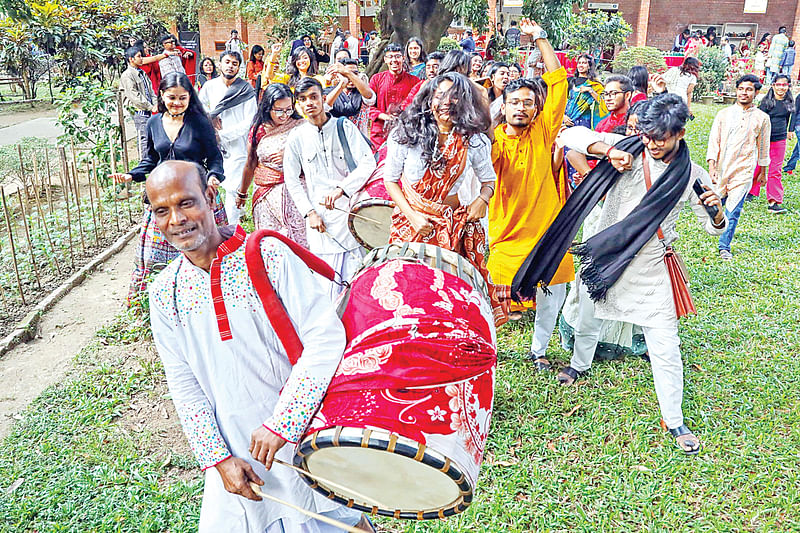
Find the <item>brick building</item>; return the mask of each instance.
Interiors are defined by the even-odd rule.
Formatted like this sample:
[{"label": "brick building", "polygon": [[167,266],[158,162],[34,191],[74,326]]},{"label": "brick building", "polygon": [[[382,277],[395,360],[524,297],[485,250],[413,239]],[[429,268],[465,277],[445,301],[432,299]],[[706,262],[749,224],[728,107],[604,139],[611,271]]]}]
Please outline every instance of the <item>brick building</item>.
[{"label": "brick building", "polygon": [[790,38],[800,42],[800,0],[617,0],[616,2],[588,2],[585,7],[619,12],[634,29],[627,43],[632,46],[651,46],[664,50],[671,50],[676,35],[685,28],[696,29],[703,29],[715,25],[718,35],[732,34],[734,44],[748,31],[752,31],[757,41],[764,32],[775,34],[780,26],[787,26]]}]

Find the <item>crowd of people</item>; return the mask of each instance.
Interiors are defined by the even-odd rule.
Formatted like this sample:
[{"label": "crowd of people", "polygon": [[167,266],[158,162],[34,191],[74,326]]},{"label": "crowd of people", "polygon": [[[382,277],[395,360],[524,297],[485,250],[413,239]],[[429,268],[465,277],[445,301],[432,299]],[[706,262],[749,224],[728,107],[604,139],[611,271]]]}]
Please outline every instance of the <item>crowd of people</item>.
[{"label": "crowd of people", "polygon": [[[272,492],[367,531],[373,530],[367,518],[324,499],[285,473],[267,478],[273,459],[287,442],[297,442],[320,402],[344,349],[344,335],[333,301],[360,266],[365,252],[347,226],[350,201],[379,169],[394,207],[389,242],[423,242],[456,252],[472,263],[489,285],[496,326],[536,306],[529,356],[535,370],[550,371],[546,348],[556,329],[573,358],[556,376],[567,387],[588,370],[594,359],[635,353],[650,358],[662,421],[683,453],[697,454],[701,440],[685,425],[682,410],[683,374],[673,276],[666,265],[678,236],[675,226],[683,205],[690,205],[705,232],[719,237],[719,257],[730,260],[732,239],[745,202],[765,186],[771,212],[782,212],[781,168],[787,140],[797,125],[788,77],[776,71],[760,107],[754,104],[762,80],[749,74],[736,81],[737,102],[717,115],[708,142],[709,173],[691,160],[685,141],[696,59],[690,56],[678,74],[650,75],[643,65],[601,81],[592,55],[578,56],[576,72],[567,75],[541,27],[527,19],[507,31],[506,39],[527,35],[536,47],[538,73],[471,53],[468,34],[461,50],[429,51],[419,38],[384,47],[385,69],[368,79],[360,70],[358,39],[344,33],[329,54],[316,48],[308,35],[293,41],[287,61],[281,61],[282,44],[248,48],[233,35],[218,59],[202,58],[195,81],[187,75],[195,54],[181,49],[171,35],[161,39],[163,52],[152,57],[140,42],[124,51],[128,64],[120,85],[138,132],[141,161],[131,172],[112,176],[117,182],[144,181],[147,195],[130,296],[134,300],[150,282],[150,308],[153,333],[184,430],[207,479],[200,530],[288,531],[306,519],[277,506],[254,505],[258,498],[247,482],[268,483]],[[247,276],[244,245],[248,237],[238,224],[249,199],[255,228],[271,230],[308,249],[333,271],[334,282],[323,286],[284,243],[267,239],[259,245],[270,279],[305,348],[299,362],[288,360],[263,310]],[[261,364],[254,357],[267,358],[272,371],[249,372]],[[572,246],[582,223],[583,243]],[[572,256],[582,262],[577,274]]]}]

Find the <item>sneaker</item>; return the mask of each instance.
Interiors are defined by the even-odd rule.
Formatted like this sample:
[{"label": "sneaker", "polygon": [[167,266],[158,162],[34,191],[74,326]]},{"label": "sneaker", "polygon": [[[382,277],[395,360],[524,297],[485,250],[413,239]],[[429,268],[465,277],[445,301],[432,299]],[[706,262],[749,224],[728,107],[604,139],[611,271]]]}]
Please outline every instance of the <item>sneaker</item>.
[{"label": "sneaker", "polygon": [[745,198],[745,201],[748,202],[752,201],[758,198],[758,196],[748,193]]},{"label": "sneaker", "polygon": [[787,174],[788,175],[793,175],[793,169],[783,169],[783,173]]},{"label": "sneaker", "polygon": [[786,213],[787,210],[780,204],[776,203],[772,203],[771,205],[770,203],[767,209],[768,213],[777,214],[782,214]]},{"label": "sneaker", "polygon": [[729,261],[733,258],[732,253],[728,250],[719,250],[719,256],[721,260],[725,261]]}]

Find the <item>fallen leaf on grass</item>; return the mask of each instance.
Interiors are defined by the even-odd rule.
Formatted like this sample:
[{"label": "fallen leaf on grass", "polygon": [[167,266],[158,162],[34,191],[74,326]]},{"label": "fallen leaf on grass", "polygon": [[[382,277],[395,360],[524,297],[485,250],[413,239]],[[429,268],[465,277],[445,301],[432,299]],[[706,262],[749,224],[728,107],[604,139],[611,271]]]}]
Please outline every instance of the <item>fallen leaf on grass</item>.
[{"label": "fallen leaf on grass", "polygon": [[515,497],[515,500],[519,502],[522,501],[530,501],[530,497],[526,494],[521,492],[518,492]]},{"label": "fallen leaf on grass", "polygon": [[25,478],[20,478],[15,481],[6,489],[6,493],[9,494],[13,493],[13,492],[23,484],[25,480]]},{"label": "fallen leaf on grass", "polygon": [[555,443],[554,445],[553,441],[548,441],[546,445],[547,447],[550,451],[555,452],[556,450]]},{"label": "fallen leaf on grass", "polygon": [[699,372],[705,372],[705,370],[698,364],[692,364],[692,368],[698,371]]},{"label": "fallen leaf on grass", "polygon": [[506,460],[496,461],[492,464],[495,466],[506,467],[513,466],[519,463],[519,459],[513,459],[511,460]]},{"label": "fallen leaf on grass", "polygon": [[567,417],[569,417],[575,414],[581,406],[581,404],[578,404],[568,412],[563,414],[562,416]]},{"label": "fallen leaf on grass", "polygon": [[652,470],[642,465],[633,465],[631,468],[631,469],[642,472],[649,472]]}]

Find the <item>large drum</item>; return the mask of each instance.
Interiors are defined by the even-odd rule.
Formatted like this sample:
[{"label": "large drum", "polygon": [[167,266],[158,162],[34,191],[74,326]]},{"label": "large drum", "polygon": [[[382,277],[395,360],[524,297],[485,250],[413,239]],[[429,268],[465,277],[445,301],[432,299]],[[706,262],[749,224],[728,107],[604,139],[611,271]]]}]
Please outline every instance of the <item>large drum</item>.
[{"label": "large drum", "polygon": [[494,323],[483,277],[463,258],[446,250],[418,243],[386,246],[369,254],[345,295],[342,318],[349,339],[344,356],[319,410],[298,447],[295,465],[339,485],[335,488],[302,476],[311,487],[338,503],[369,513],[408,519],[438,519],[464,511],[471,503],[481,463],[491,418],[496,352]]},{"label": "large drum", "polygon": [[360,244],[369,250],[387,245],[389,240],[392,213],[395,205],[388,194],[383,181],[383,161],[381,161],[363,188],[351,198],[350,211],[348,217],[348,225],[351,233]]}]

